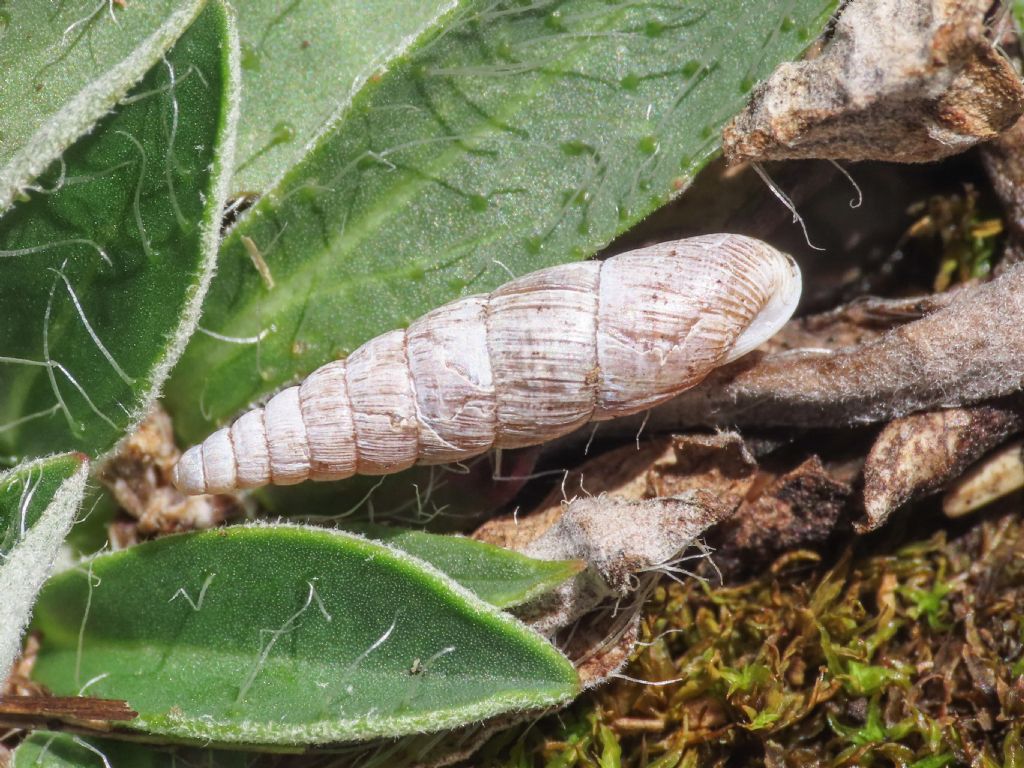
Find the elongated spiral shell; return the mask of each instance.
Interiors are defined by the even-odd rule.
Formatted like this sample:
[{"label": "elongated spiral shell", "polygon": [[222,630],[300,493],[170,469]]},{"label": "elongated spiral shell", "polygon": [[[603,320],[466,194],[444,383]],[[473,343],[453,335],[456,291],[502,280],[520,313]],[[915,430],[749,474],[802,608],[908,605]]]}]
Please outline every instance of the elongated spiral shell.
[{"label": "elongated spiral shell", "polygon": [[174,470],[174,483],[185,493],[213,493],[265,485],[393,473],[417,463],[434,464],[463,460],[491,449],[530,446],[566,434],[589,421],[610,419],[648,409],[699,383],[713,369],[746,353],[773,335],[791,316],[800,295],[800,272],[790,257],[759,241],[738,235],[714,235],[655,245],[596,262],[583,262],[548,268],[519,277],[488,294],[462,298],[425,314],[407,329],[388,332],[367,342],[344,360],[333,361],[316,370],[298,386],[291,386],[186,452]]}]

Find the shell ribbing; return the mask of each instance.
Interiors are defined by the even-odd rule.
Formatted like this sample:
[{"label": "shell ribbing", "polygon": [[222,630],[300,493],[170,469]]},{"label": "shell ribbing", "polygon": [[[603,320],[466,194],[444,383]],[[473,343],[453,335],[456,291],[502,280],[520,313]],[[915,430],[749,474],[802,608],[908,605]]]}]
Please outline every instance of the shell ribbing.
[{"label": "shell ribbing", "polygon": [[355,474],[387,474],[420,463],[442,463],[470,458],[492,448],[532,445],[568,433],[590,420],[608,419],[648,409],[699,383],[711,370],[758,346],[780,328],[793,312],[800,293],[800,273],[791,258],[756,240],[736,235],[712,235],[648,247],[605,260],[556,266],[516,278],[488,295],[460,299],[429,312],[404,331],[392,331],[367,342],[345,360],[331,362],[314,371],[299,387],[291,387],[185,453],[175,470],[175,484],[188,493],[219,491],[276,483],[339,479]]}]

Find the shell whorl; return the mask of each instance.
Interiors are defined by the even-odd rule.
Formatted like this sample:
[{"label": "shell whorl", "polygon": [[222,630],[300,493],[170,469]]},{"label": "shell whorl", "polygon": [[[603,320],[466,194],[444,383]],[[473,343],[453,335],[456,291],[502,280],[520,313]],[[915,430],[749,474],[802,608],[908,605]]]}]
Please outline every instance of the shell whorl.
[{"label": "shell whorl", "polygon": [[710,235],[652,246],[598,261],[550,267],[512,280],[488,295],[465,297],[429,312],[405,330],[392,331],[367,342],[346,359],[325,364],[305,379],[185,452],[174,471],[174,483],[185,493],[223,492],[262,485],[340,479],[356,474],[389,474],[418,463],[433,464],[463,460],[491,449],[530,446],[565,434],[589,421],[615,418],[648,409],[699,383],[712,370],[754,349],[778,331],[794,311],[801,289],[800,271],[790,257],[757,240],[737,235]]}]

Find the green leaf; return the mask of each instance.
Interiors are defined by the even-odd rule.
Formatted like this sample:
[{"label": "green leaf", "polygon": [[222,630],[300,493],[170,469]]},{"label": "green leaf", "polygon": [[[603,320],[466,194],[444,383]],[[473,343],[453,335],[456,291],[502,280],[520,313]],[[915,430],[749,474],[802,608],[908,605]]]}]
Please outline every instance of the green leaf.
[{"label": "green leaf", "polygon": [[214,266],[222,207],[232,160],[237,77],[237,37],[224,3],[211,3],[170,53],[98,127],[65,152],[61,165],[52,165],[31,198],[14,206],[0,220],[0,392],[0,453],[23,457],[72,448],[94,455],[106,451],[145,414],[192,331]]},{"label": "green leaf", "polygon": [[598,764],[600,768],[621,768],[621,746],[615,732],[607,726],[601,725],[599,731],[599,738],[601,749],[601,755]]},{"label": "green leaf", "polygon": [[430,564],[484,600],[500,608],[506,608],[521,604],[552,589],[579,572],[586,564],[580,561],[547,561],[534,559],[513,551],[464,537],[434,534],[380,525],[362,524],[348,527],[352,531],[385,543]]},{"label": "green leaf", "polygon": [[[511,0],[464,0],[380,77],[370,79],[296,167],[246,214],[223,243],[217,277],[205,306],[204,325],[223,337],[195,336],[166,391],[180,435],[195,442],[255,400],[323,364],[455,297],[487,290],[517,274],[590,255],[680,191],[717,150],[721,125],[742,107],[752,86],[780,61],[795,56],[822,27],[833,0],[648,0],[611,4],[603,0],[547,0],[526,4]],[[261,253],[274,285],[253,267],[252,248]]]},{"label": "green leaf", "polygon": [[29,1],[0,5],[0,103],[0,212],[77,138],[88,131],[159,60],[199,13],[206,0],[150,0],[118,6],[105,0],[74,0],[57,4]]},{"label": "green leaf", "polygon": [[83,496],[89,463],[82,454],[67,454],[24,464],[0,476],[0,616],[0,681],[5,680],[13,663],[21,651],[21,637],[30,615],[37,593],[49,574],[62,543],[73,523]]},{"label": "green leaf", "polygon": [[13,754],[12,768],[184,768],[188,766],[202,766],[206,768],[249,768],[252,764],[252,756],[245,753],[191,748],[176,748],[172,750],[161,750],[132,743],[109,740],[80,738],[65,734],[37,730],[20,744]]},{"label": "green leaf", "polygon": [[452,4],[450,0],[336,0],[314,3],[247,0],[239,21],[243,65],[242,110],[239,126],[238,163],[232,185],[233,194],[263,192],[304,154],[306,147],[327,121],[373,71],[414,40],[416,35]]},{"label": "green leaf", "polygon": [[850,660],[845,663],[846,672],[837,676],[842,682],[845,689],[850,693],[857,696],[869,696],[894,686],[908,686],[910,679],[910,670],[907,665],[894,662],[894,667],[866,664]]},{"label": "green leaf", "polygon": [[487,454],[461,463],[458,468],[434,465],[416,465],[402,472],[381,476],[356,476],[343,481],[306,483],[290,486],[267,486],[253,492],[266,514],[325,524],[378,521],[428,530],[435,533],[463,532],[488,519],[513,499],[530,478],[539,452],[537,447],[503,451],[499,468]]},{"label": "green leaf", "polygon": [[82,567],[53,577],[41,594],[34,625],[45,637],[33,674],[56,694],[76,692],[89,679],[91,695],[125,699],[140,715],[125,726],[154,736],[215,744],[288,745],[345,741],[450,728],[510,710],[540,708],[566,701],[579,691],[574,667],[542,637],[477,598],[428,565],[395,550],[357,537],[318,529],[278,527],[243,527],[168,537],[89,561],[89,574]]}]

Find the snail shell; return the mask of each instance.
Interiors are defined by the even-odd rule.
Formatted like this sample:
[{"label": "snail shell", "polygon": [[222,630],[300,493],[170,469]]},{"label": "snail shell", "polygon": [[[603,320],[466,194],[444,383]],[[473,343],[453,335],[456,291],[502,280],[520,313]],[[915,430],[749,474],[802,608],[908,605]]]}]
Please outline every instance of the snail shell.
[{"label": "snail shell", "polygon": [[709,372],[759,346],[788,320],[800,296],[800,273],[792,258],[755,239],[736,235],[713,235],[654,245],[604,260],[555,266],[519,277],[488,294],[461,298],[427,313],[405,330],[390,331],[369,341],[346,358],[323,365],[297,386],[291,386],[186,452],[174,469],[174,483],[185,493],[215,493],[260,486],[393,473],[414,465],[460,461],[491,449],[529,446],[559,437],[590,421],[610,419],[648,409],[699,383]]}]

